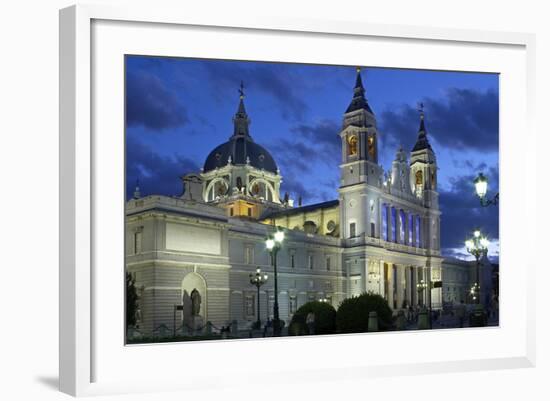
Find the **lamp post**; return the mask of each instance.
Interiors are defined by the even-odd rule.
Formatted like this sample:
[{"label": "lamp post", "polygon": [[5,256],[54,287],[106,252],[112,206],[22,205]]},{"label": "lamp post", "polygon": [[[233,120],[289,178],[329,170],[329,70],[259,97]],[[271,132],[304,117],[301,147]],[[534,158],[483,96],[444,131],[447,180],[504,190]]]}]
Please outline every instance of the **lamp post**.
[{"label": "lamp post", "polygon": [[260,311],[260,287],[265,284],[268,278],[268,274],[262,274],[259,266],[256,270],[255,274],[249,274],[250,284],[257,286],[257,323],[256,323],[258,330],[261,326]]},{"label": "lamp post", "polygon": [[425,301],[425,296],[424,292],[427,287],[427,283],[422,279],[419,283],[416,284],[417,290],[420,296],[421,293],[422,295],[422,305],[420,306],[426,306],[424,305]]},{"label": "lamp post", "polygon": [[482,173],[478,173],[480,174],[474,179],[474,183],[475,189],[480,201],[481,206],[486,207],[491,205],[498,206],[499,198],[499,192],[491,199],[487,199],[488,179]]},{"label": "lamp post", "polygon": [[274,336],[279,336],[280,334],[279,306],[278,305],[278,292],[277,269],[277,252],[281,249],[284,239],[285,235],[283,231],[277,231],[272,235],[267,238],[265,242],[267,250],[269,251],[271,256],[274,273],[274,298],[273,317],[274,315],[273,324],[273,332]]},{"label": "lamp post", "polygon": [[489,243],[487,237],[483,236],[480,230],[476,229],[473,233],[473,237],[465,241],[465,245],[468,252],[474,256],[476,260],[476,280],[472,289],[471,292],[474,298],[476,304],[480,304],[480,261],[481,257],[487,254]]},{"label": "lamp post", "polygon": [[423,298],[427,298],[427,293],[425,296],[424,293],[428,287],[428,283],[422,279],[416,286],[420,297],[420,293],[422,293],[422,307],[419,312],[418,319],[418,329],[432,329],[431,316],[431,307],[428,311],[425,304],[426,300]]}]

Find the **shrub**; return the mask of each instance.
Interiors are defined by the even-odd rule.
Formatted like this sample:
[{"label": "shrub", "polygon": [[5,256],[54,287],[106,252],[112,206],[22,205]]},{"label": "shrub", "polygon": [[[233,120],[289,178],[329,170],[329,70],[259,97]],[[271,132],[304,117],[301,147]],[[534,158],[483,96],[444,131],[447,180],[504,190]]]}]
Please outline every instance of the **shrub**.
[{"label": "shrub", "polygon": [[315,316],[315,334],[330,334],[335,333],[336,323],[336,310],[330,304],[316,301],[312,301],[301,306],[294,314],[289,327],[289,335],[301,335],[309,333],[306,323],[306,318],[309,312],[313,312]]},{"label": "shrub", "polygon": [[378,316],[379,330],[382,331],[392,329],[392,311],[387,302],[383,297],[377,294],[368,293],[364,293],[359,296],[345,299],[341,304],[337,312],[336,321],[338,331],[342,333],[347,333],[368,332],[368,322],[369,312],[376,311]]}]

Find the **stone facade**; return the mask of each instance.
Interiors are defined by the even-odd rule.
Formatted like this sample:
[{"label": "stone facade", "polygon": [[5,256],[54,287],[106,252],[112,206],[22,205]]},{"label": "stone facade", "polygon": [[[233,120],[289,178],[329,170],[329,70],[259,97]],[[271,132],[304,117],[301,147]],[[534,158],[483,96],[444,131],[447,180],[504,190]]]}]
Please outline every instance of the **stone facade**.
[{"label": "stone facade", "polygon": [[234,132],[228,141],[210,152],[202,171],[183,176],[184,192],[181,197],[151,196],[141,197],[138,192],[126,205],[126,268],[135,275],[139,298],[139,326],[147,331],[163,325],[171,327],[192,321],[190,293],[197,289],[201,300],[198,316],[203,323],[209,321],[218,328],[234,321],[246,327],[257,318],[257,290],[249,281],[249,275],[259,268],[270,277],[260,292],[260,315],[262,319],[273,316],[273,270],[270,256],[265,247],[265,238],[277,230],[285,230],[285,240],[277,259],[280,318],[288,322],[297,308],[309,301],[323,299],[337,307],[343,299],[369,291],[383,295],[394,310],[413,305],[430,305],[435,309],[441,308],[444,302],[461,298],[471,283],[471,275],[461,262],[454,261],[447,268],[440,254],[440,213],[438,203],[436,157],[428,141],[422,112],[417,142],[409,157],[400,147],[389,172],[378,164],[378,133],[375,116],[364,96],[365,92],[359,70],[352,100],[345,114],[340,134],[342,145],[339,198],[325,203],[296,207],[288,195],[281,196],[279,190],[282,179],[279,168],[267,150],[254,143],[248,129],[249,119],[244,108],[243,93],[234,120]]}]

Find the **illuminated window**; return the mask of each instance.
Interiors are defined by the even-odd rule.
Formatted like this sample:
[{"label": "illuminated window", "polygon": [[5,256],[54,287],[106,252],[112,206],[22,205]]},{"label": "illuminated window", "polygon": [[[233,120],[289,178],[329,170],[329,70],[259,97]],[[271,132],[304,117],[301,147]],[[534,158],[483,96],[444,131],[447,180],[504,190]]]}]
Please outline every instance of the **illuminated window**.
[{"label": "illuminated window", "polygon": [[399,217],[400,229],[400,235],[399,242],[402,244],[406,243],[405,242],[405,227],[406,221],[405,212],[402,210],[401,209],[399,213],[400,219]]},{"label": "illuminated window", "polygon": [[417,215],[416,218],[415,231],[416,229],[416,247],[420,247],[421,245],[421,232],[420,228],[421,222],[420,216]]},{"label": "illuminated window", "polygon": [[388,212],[388,207],[385,203],[382,207],[382,239],[385,241],[389,240],[388,239],[388,228],[387,221],[388,215],[387,210]]},{"label": "illuminated window", "polygon": [[357,141],[358,143],[357,137],[356,135],[352,135],[348,137],[348,153],[350,156],[354,156],[357,155]]},{"label": "illuminated window", "polygon": [[409,219],[408,236],[409,236],[408,241],[408,245],[414,245],[413,240],[413,232],[414,218],[412,214],[409,214]]},{"label": "illuminated window", "polygon": [[391,209],[391,241],[393,242],[397,242],[397,241],[396,234],[397,236],[396,227],[396,210],[393,206]]}]

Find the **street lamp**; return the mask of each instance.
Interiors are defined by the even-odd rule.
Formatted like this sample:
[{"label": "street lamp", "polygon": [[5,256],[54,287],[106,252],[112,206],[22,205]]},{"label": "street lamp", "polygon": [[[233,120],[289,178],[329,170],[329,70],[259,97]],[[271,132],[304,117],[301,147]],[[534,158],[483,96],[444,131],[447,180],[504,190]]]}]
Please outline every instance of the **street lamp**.
[{"label": "street lamp", "polygon": [[258,330],[261,326],[260,311],[260,287],[266,282],[268,278],[268,274],[262,274],[260,268],[258,267],[255,274],[249,274],[250,282],[251,284],[256,286],[257,288],[257,326]]},{"label": "street lamp", "polygon": [[267,250],[269,251],[271,256],[274,274],[274,298],[273,317],[274,315],[273,324],[273,332],[274,336],[279,336],[280,334],[279,306],[278,305],[278,292],[277,269],[277,252],[281,249],[284,239],[285,235],[283,231],[277,231],[272,235],[267,238],[265,242]]},{"label": "street lamp", "polygon": [[[431,305],[431,297],[430,300],[430,307],[426,308],[425,302],[427,301],[427,292],[424,296],[424,292],[429,288],[429,284],[422,279],[417,283],[416,287],[420,297],[421,292],[422,294],[422,306],[421,310],[419,314],[418,323],[418,328],[426,329],[427,328],[432,328]],[[422,318],[422,316],[426,316],[426,318]]]},{"label": "street lamp", "polygon": [[470,292],[473,296],[476,304],[480,304],[480,261],[481,257],[486,255],[488,250],[489,242],[488,238],[482,235],[479,229],[475,229],[473,233],[473,237],[465,241],[465,245],[468,252],[474,256],[476,260],[476,281]]},{"label": "street lamp", "polygon": [[499,192],[491,199],[486,198],[488,187],[488,179],[482,173],[478,173],[480,174],[474,179],[474,183],[475,189],[477,194],[480,199],[481,206],[485,207],[492,205],[497,206],[499,201]]}]

